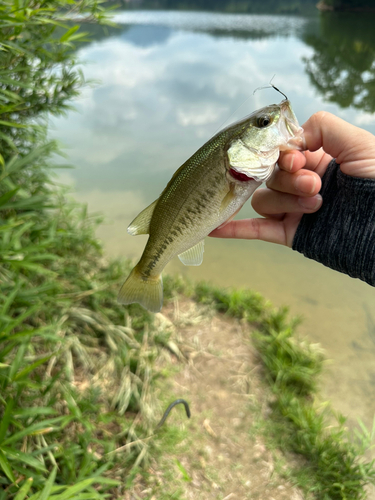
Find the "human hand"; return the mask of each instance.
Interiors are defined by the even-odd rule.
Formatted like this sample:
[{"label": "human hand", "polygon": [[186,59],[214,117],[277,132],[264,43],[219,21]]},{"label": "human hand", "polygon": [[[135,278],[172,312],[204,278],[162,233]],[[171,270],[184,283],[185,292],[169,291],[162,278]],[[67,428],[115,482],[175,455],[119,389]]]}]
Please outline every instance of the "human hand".
[{"label": "human hand", "polygon": [[343,173],[350,176],[366,178],[375,178],[375,136],[368,132],[350,124],[328,112],[318,112],[310,117],[303,126],[307,152],[303,153],[299,151],[290,151],[281,153],[275,173],[267,183],[267,188],[256,190],[252,198],[252,206],[263,218],[230,221],[227,225],[213,231],[209,236],[224,238],[255,239],[281,244],[291,247],[299,223],[304,213],[314,213],[320,208],[323,201],[319,193],[321,186],[321,178],[324,174],[331,160],[335,158]]}]

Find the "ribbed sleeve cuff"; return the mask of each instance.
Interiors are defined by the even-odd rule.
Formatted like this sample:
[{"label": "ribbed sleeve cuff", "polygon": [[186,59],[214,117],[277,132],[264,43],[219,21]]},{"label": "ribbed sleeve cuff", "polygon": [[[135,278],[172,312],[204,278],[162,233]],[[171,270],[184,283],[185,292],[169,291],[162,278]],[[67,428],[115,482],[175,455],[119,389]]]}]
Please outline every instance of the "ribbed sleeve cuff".
[{"label": "ribbed sleeve cuff", "polygon": [[322,179],[322,188],[320,192],[323,198],[323,205],[316,213],[303,215],[294,238],[292,248],[309,258],[317,261],[333,269],[347,274],[352,277],[360,279],[375,287],[375,179],[365,179],[348,176],[342,173],[337,163],[333,160],[329,165]]}]

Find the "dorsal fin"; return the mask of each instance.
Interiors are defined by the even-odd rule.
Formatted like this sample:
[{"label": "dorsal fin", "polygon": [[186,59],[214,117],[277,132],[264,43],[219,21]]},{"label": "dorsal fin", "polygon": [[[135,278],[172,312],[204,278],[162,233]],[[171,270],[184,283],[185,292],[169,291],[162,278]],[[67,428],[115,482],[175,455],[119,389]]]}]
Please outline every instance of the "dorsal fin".
[{"label": "dorsal fin", "polygon": [[127,229],[128,233],[132,235],[149,234],[150,228],[150,222],[156,205],[158,201],[158,199],[151,204],[147,207],[141,212],[137,216],[132,222]]}]

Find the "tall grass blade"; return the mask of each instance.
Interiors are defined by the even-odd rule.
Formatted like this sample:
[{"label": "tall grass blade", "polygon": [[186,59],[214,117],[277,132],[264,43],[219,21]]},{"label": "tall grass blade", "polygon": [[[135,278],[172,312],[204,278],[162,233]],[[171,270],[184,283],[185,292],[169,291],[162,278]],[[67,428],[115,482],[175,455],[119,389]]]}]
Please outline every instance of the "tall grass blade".
[{"label": "tall grass blade", "polygon": [[11,467],[5,455],[1,449],[0,450],[0,467],[11,482],[11,483],[15,483],[16,479],[14,475]]},{"label": "tall grass blade", "polygon": [[45,485],[38,498],[38,500],[48,500],[50,493],[56,477],[57,470],[57,466],[54,466],[45,484]]},{"label": "tall grass blade", "polygon": [[33,477],[32,479],[31,477],[27,479],[14,498],[14,500],[24,500],[28,494],[33,482]]},{"label": "tall grass blade", "polygon": [[14,404],[14,400],[13,399],[9,399],[6,404],[6,407],[1,419],[0,426],[0,448],[4,439],[10,423],[12,416]]}]

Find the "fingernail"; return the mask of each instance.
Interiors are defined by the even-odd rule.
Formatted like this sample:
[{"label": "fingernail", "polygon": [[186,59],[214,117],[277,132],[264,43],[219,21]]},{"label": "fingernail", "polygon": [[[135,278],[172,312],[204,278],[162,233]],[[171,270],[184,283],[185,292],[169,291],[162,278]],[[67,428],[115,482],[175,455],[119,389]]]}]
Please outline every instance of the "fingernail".
[{"label": "fingernail", "polygon": [[303,198],[304,197],[298,198],[298,202],[301,207],[308,210],[315,210],[320,207],[322,203],[322,199],[321,195],[318,194],[313,197]]},{"label": "fingernail", "polygon": [[287,169],[290,171],[292,170],[295,156],[293,153],[291,156],[291,159],[289,165],[286,165]]},{"label": "fingernail", "polygon": [[311,194],[313,193],[315,189],[316,181],[315,177],[310,175],[300,175],[296,178],[295,183],[295,188],[302,193],[307,194]]}]

